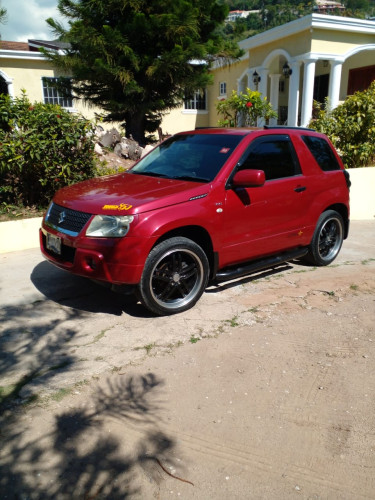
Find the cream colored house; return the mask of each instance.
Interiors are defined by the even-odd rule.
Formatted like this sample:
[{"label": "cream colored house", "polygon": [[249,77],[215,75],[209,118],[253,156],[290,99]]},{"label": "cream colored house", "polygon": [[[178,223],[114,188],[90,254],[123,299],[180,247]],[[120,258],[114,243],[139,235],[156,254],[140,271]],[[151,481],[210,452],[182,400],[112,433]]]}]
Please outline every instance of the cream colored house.
[{"label": "cream colored house", "polygon": [[232,64],[213,68],[214,84],[206,91],[206,104],[204,109],[187,109],[186,103],[183,108],[174,111],[163,120],[163,131],[170,133],[197,127],[217,125],[218,117],[216,111],[217,101],[231,94],[232,90],[242,91],[248,88],[259,91],[266,96],[278,113],[278,123],[290,126],[306,126],[310,121],[314,99],[323,102],[327,96],[332,109],[348,96],[358,90],[364,90],[375,78],[375,22],[365,20],[318,14],[312,14],[244,40],[239,44],[245,51],[244,57],[239,61]]},{"label": "cream colored house", "polygon": [[20,42],[16,42],[0,41],[0,93],[8,94],[13,97],[19,97],[24,89],[31,102],[39,101],[47,103],[61,104],[60,105],[72,112],[80,112],[89,119],[94,118],[94,111],[80,101],[62,96],[53,86],[55,79],[62,76],[39,51],[40,46],[59,51],[64,49],[65,44],[57,42],[51,42],[35,40],[29,40],[28,43]]},{"label": "cream colored house", "polygon": [[[278,115],[277,123],[292,126],[307,126],[311,117],[314,98],[322,103],[327,96],[333,109],[338,103],[357,90],[364,90],[375,78],[375,22],[365,20],[318,14],[312,14],[239,42],[245,53],[242,59],[229,65],[216,65],[212,70],[214,84],[204,91],[200,91],[164,117],[162,125],[163,133],[169,134],[198,127],[216,126],[218,121],[216,105],[220,99],[225,99],[233,90],[258,89],[272,104]],[[29,43],[0,42],[0,90],[14,96],[20,95],[21,89],[25,89],[31,101],[58,102],[73,111],[79,111],[89,118],[94,117],[94,111],[77,101],[64,102],[55,90],[48,85],[58,74],[38,50],[41,45],[61,50],[65,48],[58,43],[30,40]]]}]

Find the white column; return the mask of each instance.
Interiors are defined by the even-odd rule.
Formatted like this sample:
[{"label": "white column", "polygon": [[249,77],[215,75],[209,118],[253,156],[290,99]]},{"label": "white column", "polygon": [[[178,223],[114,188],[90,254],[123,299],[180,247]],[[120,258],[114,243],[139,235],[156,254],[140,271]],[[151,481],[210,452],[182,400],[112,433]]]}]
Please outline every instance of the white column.
[{"label": "white column", "polygon": [[329,80],[329,89],[328,93],[329,105],[330,109],[334,109],[338,105],[339,101],[339,97],[341,81],[342,65],[342,61],[331,61],[331,68]]},{"label": "white column", "polygon": [[298,126],[299,99],[300,93],[300,65],[301,65],[300,61],[296,61],[291,63],[292,75],[291,73],[289,83],[288,106],[288,114],[287,125],[292,127]]},{"label": "white column", "polygon": [[246,87],[244,79],[242,78],[237,80],[237,91],[238,93],[243,92],[246,90]]},{"label": "white column", "polygon": [[[270,81],[271,79],[270,88],[270,103],[272,106],[274,111],[278,112],[279,96],[279,86],[280,74],[270,74]],[[269,124],[272,125],[277,125],[277,118],[273,118],[269,120]]]},{"label": "white column", "polygon": [[[246,91],[246,86],[244,78],[237,80],[237,90],[238,94],[239,94]],[[240,127],[244,126],[244,118],[242,113],[239,113],[237,117],[238,122],[238,126]]]},{"label": "white column", "polygon": [[252,71],[249,69],[248,68],[247,75],[247,88],[252,89],[250,90],[255,90],[255,86],[253,82],[253,77],[252,75],[253,71]]},{"label": "white column", "polygon": [[[258,72],[261,78],[261,80],[258,86],[258,91],[263,95],[261,96],[266,97],[268,98],[267,92],[268,88],[268,79],[269,69],[265,68],[260,68]],[[264,126],[265,122],[263,118],[259,119],[258,120],[258,126],[260,127]]]},{"label": "white column", "polygon": [[316,60],[308,60],[304,62],[304,70],[303,91],[302,98],[301,121],[301,126],[305,128],[308,124],[312,116],[313,100],[314,82],[315,72]]},{"label": "white column", "polygon": [[258,91],[264,96],[262,97],[267,97],[268,83],[268,76],[269,70],[266,68],[259,68],[258,73],[261,78],[261,80],[258,85]]}]

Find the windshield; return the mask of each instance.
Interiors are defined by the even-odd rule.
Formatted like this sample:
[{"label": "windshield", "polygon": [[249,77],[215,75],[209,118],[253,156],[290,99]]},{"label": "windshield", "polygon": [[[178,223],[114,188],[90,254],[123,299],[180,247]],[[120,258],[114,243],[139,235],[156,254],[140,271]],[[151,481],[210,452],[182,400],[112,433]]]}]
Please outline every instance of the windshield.
[{"label": "windshield", "polygon": [[130,170],[129,173],[152,176],[200,182],[209,182],[213,180],[235,148],[243,138],[243,135],[209,134],[191,134],[189,135],[178,135],[171,138],[156,147],[153,151]]}]

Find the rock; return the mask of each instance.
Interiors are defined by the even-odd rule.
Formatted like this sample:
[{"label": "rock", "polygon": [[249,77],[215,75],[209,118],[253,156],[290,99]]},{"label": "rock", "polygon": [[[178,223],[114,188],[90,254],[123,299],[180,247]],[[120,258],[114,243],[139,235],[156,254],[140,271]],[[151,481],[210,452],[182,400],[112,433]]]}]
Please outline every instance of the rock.
[{"label": "rock", "polygon": [[114,148],[115,145],[121,141],[121,137],[119,133],[116,129],[113,128],[100,137],[99,142],[99,143],[102,147],[109,148]]},{"label": "rock", "polygon": [[96,143],[94,148],[94,152],[100,156],[104,155],[103,154],[103,150],[101,146],[97,143]]},{"label": "rock", "polygon": [[117,143],[114,148],[113,152],[118,156],[121,157],[122,155],[122,148],[121,143]]},{"label": "rock", "polygon": [[97,125],[95,129],[95,136],[99,139],[103,136],[105,132],[102,126],[98,125]]},{"label": "rock", "polygon": [[131,137],[129,138],[123,137],[121,140],[121,145],[123,149],[127,153],[127,157],[131,160],[138,160],[141,156],[141,149],[142,149],[136,141]]}]

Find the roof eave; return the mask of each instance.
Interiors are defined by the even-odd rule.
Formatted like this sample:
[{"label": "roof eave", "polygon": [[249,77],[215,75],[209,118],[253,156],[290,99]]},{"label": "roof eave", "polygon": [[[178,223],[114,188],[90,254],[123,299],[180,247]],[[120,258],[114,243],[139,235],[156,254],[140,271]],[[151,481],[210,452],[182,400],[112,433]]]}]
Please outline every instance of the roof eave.
[{"label": "roof eave", "polygon": [[7,59],[14,59],[31,60],[46,61],[46,59],[42,53],[30,51],[0,50],[0,58]]},{"label": "roof eave", "polygon": [[272,29],[241,41],[239,45],[242,49],[247,50],[264,44],[273,42],[278,40],[298,33],[316,28],[321,29],[362,33],[375,34],[375,22],[361,19],[343,17],[339,16],[329,16],[321,14],[311,14]]}]

